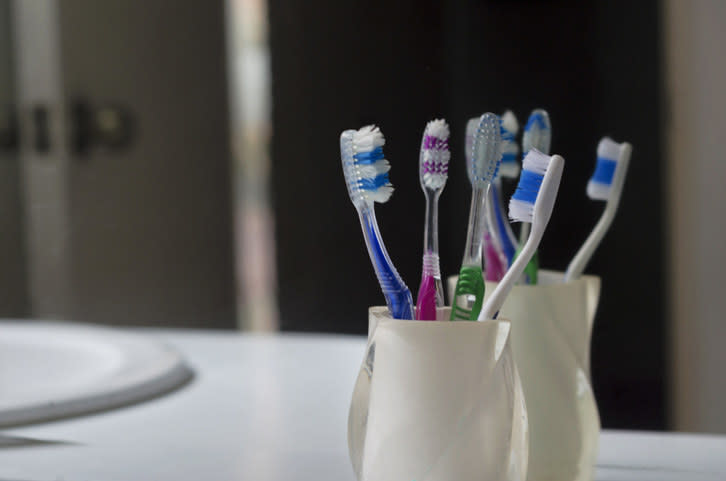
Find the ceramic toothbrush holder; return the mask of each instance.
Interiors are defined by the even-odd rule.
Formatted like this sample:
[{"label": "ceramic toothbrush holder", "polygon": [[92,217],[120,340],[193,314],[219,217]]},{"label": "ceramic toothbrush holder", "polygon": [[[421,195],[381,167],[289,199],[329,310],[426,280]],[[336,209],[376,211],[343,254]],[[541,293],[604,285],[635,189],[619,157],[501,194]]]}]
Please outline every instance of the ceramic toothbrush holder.
[{"label": "ceramic toothbrush holder", "polygon": [[[527,481],[593,481],[598,447],[600,422],[590,376],[590,346],[593,323],[600,292],[600,278],[593,276],[583,276],[577,280],[563,283],[563,273],[540,270],[538,285],[516,285],[502,307],[499,316],[511,320],[511,333],[514,358],[521,378],[528,410],[530,443]],[[485,298],[492,293],[497,284],[487,281]],[[448,278],[449,293],[453,292],[457,277]]]},{"label": "ceramic toothbrush holder", "polygon": [[358,481],[524,481],[526,475],[528,440],[527,417],[521,385],[510,347],[511,327],[507,321],[449,322],[449,308],[439,309],[437,321],[409,321],[392,319],[384,306],[369,309],[369,335],[364,358],[355,386],[349,414],[348,438],[350,456]]}]

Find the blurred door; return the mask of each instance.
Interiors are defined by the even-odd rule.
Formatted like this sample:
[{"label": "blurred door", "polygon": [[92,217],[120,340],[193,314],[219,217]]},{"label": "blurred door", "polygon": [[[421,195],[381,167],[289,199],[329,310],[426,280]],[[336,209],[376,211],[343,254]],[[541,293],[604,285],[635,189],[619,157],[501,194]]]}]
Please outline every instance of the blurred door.
[{"label": "blurred door", "polygon": [[15,114],[14,81],[11,35],[10,34],[10,0],[0,0],[0,317],[17,317],[25,314],[27,307],[25,273],[23,257],[23,238],[21,216],[19,163],[17,153],[17,120]]},{"label": "blurred door", "polygon": [[20,109],[24,120],[22,155],[27,218],[26,223],[32,315],[39,317],[56,317],[97,322],[188,326],[231,327],[235,325],[230,165],[225,61],[224,6],[222,1],[169,0],[146,2],[75,0],[33,2],[18,0],[13,3],[18,56]]}]

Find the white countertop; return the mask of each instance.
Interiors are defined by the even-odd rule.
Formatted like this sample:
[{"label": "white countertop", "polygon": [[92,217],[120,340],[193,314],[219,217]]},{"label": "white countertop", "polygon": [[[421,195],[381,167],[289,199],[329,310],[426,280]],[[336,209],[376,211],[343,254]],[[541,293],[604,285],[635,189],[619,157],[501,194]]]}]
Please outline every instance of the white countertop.
[{"label": "white countertop", "polygon": [[[348,404],[363,352],[363,337],[323,335],[252,335],[226,332],[175,330],[142,330],[180,349],[197,375],[182,389],[154,400],[105,413],[2,431],[2,435],[59,443],[0,448],[0,481],[195,481],[204,479],[266,481],[294,480],[355,481],[348,459],[346,433]],[[716,436],[605,431],[602,435],[597,481],[703,481],[726,480],[726,437]]]}]

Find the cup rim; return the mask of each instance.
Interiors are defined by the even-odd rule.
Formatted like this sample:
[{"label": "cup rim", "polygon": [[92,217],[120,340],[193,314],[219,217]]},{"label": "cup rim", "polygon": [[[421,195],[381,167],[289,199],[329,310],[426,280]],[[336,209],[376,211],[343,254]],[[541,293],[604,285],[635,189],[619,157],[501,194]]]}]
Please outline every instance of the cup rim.
[{"label": "cup rim", "polygon": [[[476,321],[426,320],[404,319],[396,319],[390,316],[390,312],[387,306],[369,306],[368,310],[369,316],[375,316],[378,323],[383,322],[390,322],[409,323],[424,324],[429,326],[446,324],[447,325],[469,325],[473,323],[501,324],[511,325],[513,323],[508,319],[504,318],[492,319],[488,319],[481,321]],[[450,312],[452,306],[444,306],[436,310],[443,310]]]}]

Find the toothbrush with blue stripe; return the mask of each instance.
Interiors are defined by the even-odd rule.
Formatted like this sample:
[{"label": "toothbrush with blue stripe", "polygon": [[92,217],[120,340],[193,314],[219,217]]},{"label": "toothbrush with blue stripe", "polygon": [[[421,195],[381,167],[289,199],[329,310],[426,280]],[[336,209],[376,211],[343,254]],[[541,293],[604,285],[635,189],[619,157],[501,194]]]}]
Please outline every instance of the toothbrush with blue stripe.
[{"label": "toothbrush with blue stripe", "polygon": [[501,161],[501,128],[498,116],[492,113],[486,113],[481,116],[472,140],[471,156],[468,160],[469,177],[472,185],[472,195],[465,251],[452,302],[451,320],[476,320],[482,305],[484,294],[484,285],[482,265],[482,243],[486,220],[485,211],[489,188]]},{"label": "toothbrush with blue stripe", "polygon": [[424,248],[422,278],[417,297],[416,312],[418,320],[436,320],[436,308],[444,306],[443,288],[441,277],[439,259],[438,230],[438,200],[447,180],[450,155],[448,141],[450,132],[449,127],[444,119],[429,121],[425,128],[421,146],[419,162],[419,173],[420,181],[426,200],[426,217],[424,235]]},{"label": "toothbrush with blue stripe", "polygon": [[597,160],[595,170],[587,186],[587,194],[590,199],[606,201],[606,205],[600,219],[593,230],[568,266],[564,278],[565,282],[579,278],[611,225],[617,211],[631,155],[632,146],[626,142],[619,144],[606,136],[599,142],[597,150]]},{"label": "toothbrush with blue stripe", "polygon": [[494,209],[492,209],[494,215],[491,221],[495,226],[502,252],[506,258],[507,266],[512,264],[518,242],[508,221],[502,196],[501,179],[506,178],[516,179],[520,172],[520,167],[518,162],[519,146],[515,139],[519,129],[519,125],[515,116],[511,110],[507,110],[501,117],[502,131],[502,158],[498,175],[492,185]]},{"label": "toothbrush with blue stripe", "polygon": [[[547,155],[549,155],[551,139],[551,125],[548,113],[543,109],[535,109],[531,113],[525,126],[522,142],[522,149],[524,157],[531,149],[535,149]],[[528,284],[537,284],[539,264],[538,255],[535,251],[535,253],[524,271],[524,281]],[[520,237],[519,250],[523,247],[525,240],[529,237],[530,224],[527,222],[523,222],[520,231]]]},{"label": "toothbrush with blue stripe", "polygon": [[378,128],[372,125],[356,130],[346,130],[341,134],[340,141],[342,167],[350,199],[358,212],[368,252],[392,317],[398,319],[414,319],[414,311],[411,293],[392,263],[382,240],[375,216],[374,202],[386,203],[393,191],[388,175],[390,166],[383,153],[384,137]]},{"label": "toothbrush with blue stripe", "polygon": [[531,149],[524,159],[520,178],[518,186],[509,203],[509,216],[514,221],[531,223],[531,229],[527,239],[520,253],[499,284],[484,305],[478,317],[479,321],[490,319],[495,319],[511,289],[524,271],[538,247],[551,216],[559,187],[564,166],[564,159],[558,155],[551,156],[543,154],[535,149]]}]

